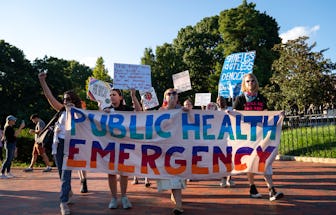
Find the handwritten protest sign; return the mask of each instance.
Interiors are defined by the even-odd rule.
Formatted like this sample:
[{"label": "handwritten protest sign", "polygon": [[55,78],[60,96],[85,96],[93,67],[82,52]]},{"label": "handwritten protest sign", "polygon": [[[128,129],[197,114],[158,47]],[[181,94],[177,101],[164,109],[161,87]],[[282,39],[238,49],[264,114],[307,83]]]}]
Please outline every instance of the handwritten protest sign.
[{"label": "handwritten protest sign", "polygon": [[173,74],[172,79],[173,77],[173,83],[175,90],[176,88],[178,93],[190,90],[192,89],[190,80],[189,71],[187,70],[176,74]]},{"label": "handwritten protest sign", "polygon": [[211,102],[211,93],[196,93],[195,96],[195,102],[194,106],[205,106]]},{"label": "handwritten protest sign", "polygon": [[90,100],[100,102],[102,110],[103,108],[111,106],[110,93],[111,88],[112,90],[112,84],[99,80],[96,79],[92,77],[90,77],[89,80],[89,84],[87,94],[90,99]]},{"label": "handwritten protest sign", "polygon": [[149,89],[152,87],[151,80],[151,71],[150,66],[146,65],[121,64],[115,63],[114,66],[114,71],[113,84],[114,88],[119,89],[128,89],[145,90]]},{"label": "handwritten protest sign", "polygon": [[226,57],[223,65],[218,88],[218,95],[227,98],[234,98],[240,94],[241,88],[241,82],[244,75],[253,71],[254,60],[256,55],[255,50],[250,52],[246,52],[236,53],[230,55]]},{"label": "handwritten protest sign", "polygon": [[139,91],[141,98],[142,105],[145,110],[147,110],[158,106],[159,104],[159,102],[155,91],[153,87],[152,87],[148,90],[141,90]]},{"label": "handwritten protest sign", "polygon": [[80,169],[132,176],[139,176],[153,178],[179,178],[200,179],[220,178],[226,175],[252,172],[262,174],[271,172],[270,166],[276,157],[280,141],[283,118],[280,111],[231,111],[229,115],[221,111],[212,111],[192,110],[185,112],[180,109],[164,111],[132,112],[118,112],[108,113],[90,110],[85,110],[71,107],[67,109],[66,133],[64,151],[65,155],[63,165],[64,169]]}]

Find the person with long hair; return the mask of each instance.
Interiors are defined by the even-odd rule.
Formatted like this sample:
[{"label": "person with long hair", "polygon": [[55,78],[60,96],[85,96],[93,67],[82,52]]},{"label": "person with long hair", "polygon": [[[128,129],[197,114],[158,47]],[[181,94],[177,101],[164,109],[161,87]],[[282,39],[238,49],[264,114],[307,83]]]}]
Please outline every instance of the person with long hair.
[{"label": "person with long hair", "polygon": [[13,178],[15,176],[10,172],[11,170],[11,166],[13,158],[14,160],[15,148],[16,150],[17,137],[25,126],[24,120],[16,131],[14,128],[14,126],[16,122],[17,118],[12,115],[10,115],[6,117],[6,122],[4,128],[2,139],[6,152],[6,156],[5,161],[2,165],[1,174],[0,178],[3,179],[9,178]]},{"label": "person with long hair", "polygon": [[[186,188],[186,183],[184,179],[177,178],[173,178],[171,179],[158,179],[157,181],[157,185],[158,191],[171,190],[171,200],[175,205],[175,206],[172,212],[176,215],[182,214],[184,211],[182,205],[182,189]],[[190,109],[183,107],[183,109],[180,104],[179,106],[178,99],[178,94],[176,90],[172,88],[168,88],[164,93],[163,103],[159,110],[179,109],[180,108],[186,111]]]},{"label": "person with long hair", "polygon": [[[112,105],[109,107],[103,109],[104,112],[109,113],[115,111],[139,111],[143,110],[136,96],[136,91],[133,89],[131,89],[131,97],[133,105],[133,107],[124,104],[124,100],[122,92],[120,89],[112,89],[110,93],[110,97]],[[117,175],[113,174],[108,174],[108,183],[112,197],[107,208],[114,209],[118,208],[117,191]],[[128,176],[120,175],[120,179],[119,180],[120,184],[121,200],[122,206],[125,210],[126,209],[132,208],[132,205],[127,196]],[[98,101],[98,105],[100,108],[100,104]]]},{"label": "person with long hair", "polygon": [[[55,126],[57,131],[55,133],[56,137],[54,137],[53,146],[55,156],[54,156],[58,170],[61,181],[60,202],[61,214],[66,215],[71,213],[70,209],[67,205],[71,203],[71,198],[73,194],[71,187],[71,178],[72,170],[62,170],[64,151],[65,127],[66,117],[65,106],[74,106],[78,108],[82,108],[82,102],[79,96],[75,92],[71,90],[64,92],[63,97],[63,103],[59,102],[54,96],[51,91],[46,81],[47,74],[43,72],[38,74],[38,77],[44,94],[52,108],[57,111],[62,111],[62,113],[57,121]],[[80,181],[83,181],[82,177]]]},{"label": "person with long hair", "polygon": [[[263,95],[259,91],[259,84],[257,79],[255,75],[250,73],[243,76],[241,87],[242,87],[242,94],[237,97],[233,105],[233,109],[235,110],[256,111],[260,111],[267,110],[267,102]],[[271,172],[271,174],[265,174],[264,179],[269,190],[269,200],[272,201],[282,198],[285,195],[281,192],[276,192],[275,187],[273,183],[272,176],[272,166],[269,166],[270,169],[266,172]],[[250,198],[261,198],[262,196],[258,191],[254,183],[254,173],[247,173],[248,179],[250,186]]]}]

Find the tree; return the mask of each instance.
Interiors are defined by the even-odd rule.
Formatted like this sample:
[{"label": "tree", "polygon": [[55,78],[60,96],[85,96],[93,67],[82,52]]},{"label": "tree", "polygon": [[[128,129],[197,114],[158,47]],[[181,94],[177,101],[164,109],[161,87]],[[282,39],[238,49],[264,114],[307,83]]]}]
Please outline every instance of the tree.
[{"label": "tree", "polygon": [[177,53],[182,56],[182,60],[186,67],[184,70],[189,70],[190,77],[192,86],[192,90],[184,93],[185,97],[192,97],[199,92],[212,92],[212,94],[217,96],[217,92],[218,78],[215,86],[206,84],[208,82],[210,75],[215,73],[216,65],[218,61],[222,61],[223,57],[222,51],[218,45],[223,42],[218,30],[218,16],[205,18],[198,23],[194,27],[188,26],[180,30],[176,39],[174,40],[173,45]]},{"label": "tree", "polygon": [[31,66],[29,61],[24,57],[23,51],[10,44],[5,42],[4,40],[0,40],[0,94],[1,106],[0,110],[1,124],[4,124],[5,117],[11,113],[19,118],[24,119],[30,114],[30,109],[32,101],[37,101],[36,86],[34,80],[36,77],[33,73],[33,69]]},{"label": "tree", "polygon": [[308,37],[301,37],[295,40],[291,40],[284,44],[279,44],[275,45],[274,50],[280,53],[280,58],[273,62],[273,74],[270,80],[270,84],[266,86],[263,92],[269,100],[269,105],[275,109],[281,109],[289,111],[292,105],[297,105],[301,113],[311,104],[318,106],[323,104],[332,102],[332,98],[335,93],[335,82],[332,82],[333,79],[331,75],[332,70],[335,69],[335,64],[328,59],[324,59],[323,53],[325,50],[317,52],[311,51],[317,44],[308,45],[307,42]]},{"label": "tree", "polygon": [[96,65],[94,69],[93,70],[92,76],[96,79],[107,82],[112,83],[112,78],[108,75],[108,71],[105,66],[104,61],[105,60],[101,57],[99,57],[96,62]]},{"label": "tree", "polygon": [[[96,64],[94,68],[91,76],[87,76],[85,87],[85,93],[82,93],[83,96],[84,94],[87,99],[86,93],[88,90],[89,85],[90,77],[92,77],[98,80],[104,81],[110,83],[112,83],[112,78],[109,76],[108,71],[105,66],[103,57],[99,57],[96,62]],[[86,99],[86,102],[85,100],[88,109],[98,109],[98,105],[97,102]]]},{"label": "tree", "polygon": [[[70,61],[53,57],[48,57],[46,56],[42,59],[36,59],[33,63],[34,71],[36,78],[36,86],[38,86],[38,91],[40,98],[44,96],[37,78],[37,76],[40,71],[47,70],[48,72],[47,81],[50,88],[54,96],[61,101],[63,97],[64,92],[69,90],[73,90],[80,96],[83,101],[87,102],[86,95],[86,81],[88,77],[92,75],[92,70],[87,66],[76,61]],[[43,118],[47,119],[53,115],[54,111],[48,103],[46,99],[39,99],[40,104],[38,111]]]},{"label": "tree", "polygon": [[272,62],[278,57],[275,51],[272,49],[274,45],[280,43],[281,41],[278,34],[279,27],[275,19],[254,9],[256,4],[252,3],[247,4],[246,0],[244,0],[242,4],[236,8],[222,11],[219,18],[219,31],[223,37],[223,43],[221,44],[225,57],[233,53],[250,51],[255,50],[256,52],[256,56],[253,73],[257,76],[261,86],[265,86],[268,82],[272,74],[271,69]]}]

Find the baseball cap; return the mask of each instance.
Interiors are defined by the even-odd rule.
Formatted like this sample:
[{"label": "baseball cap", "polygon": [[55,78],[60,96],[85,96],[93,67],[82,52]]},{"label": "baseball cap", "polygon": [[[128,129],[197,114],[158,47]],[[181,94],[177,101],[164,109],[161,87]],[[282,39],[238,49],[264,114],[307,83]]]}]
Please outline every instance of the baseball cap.
[{"label": "baseball cap", "polygon": [[12,115],[8,115],[10,116],[7,116],[6,121],[12,121],[10,120],[15,121],[18,119]]}]

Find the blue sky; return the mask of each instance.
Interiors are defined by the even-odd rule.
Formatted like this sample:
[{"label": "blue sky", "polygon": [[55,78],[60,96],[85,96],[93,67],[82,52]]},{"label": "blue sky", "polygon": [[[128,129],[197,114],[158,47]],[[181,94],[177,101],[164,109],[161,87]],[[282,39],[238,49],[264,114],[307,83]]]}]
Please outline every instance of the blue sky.
[{"label": "blue sky", "polygon": [[[139,64],[145,48],[149,47],[154,48],[165,43],[171,43],[180,29],[189,25],[194,25],[206,17],[217,15],[224,10],[236,7],[241,4],[243,0],[59,0],[55,1],[49,0],[0,0],[1,9],[0,18],[0,38],[22,50],[28,59],[32,61],[36,58],[42,58],[46,55],[71,60],[76,60],[93,68],[98,57],[102,56],[109,71],[113,71],[113,63]],[[335,22],[336,18],[335,12],[336,4],[335,0],[316,1],[312,0],[297,1],[293,0],[247,0],[256,3],[256,9],[269,15],[276,19],[280,28],[279,33],[284,39],[292,39],[304,35],[310,36],[311,40],[317,42],[317,47],[314,51],[329,48],[324,56],[336,62]]]}]

